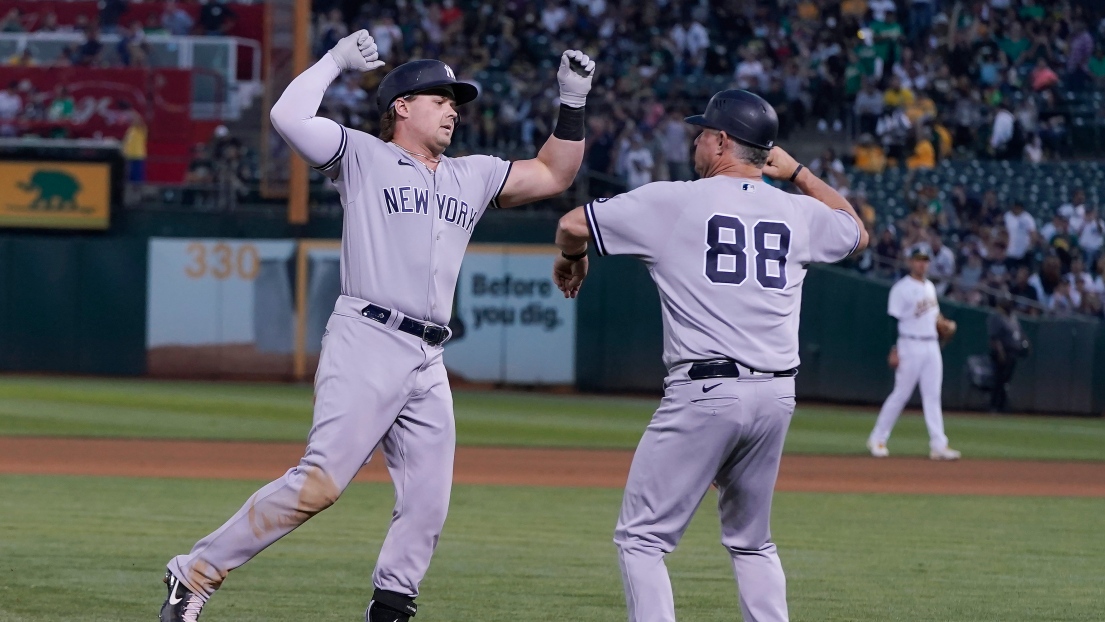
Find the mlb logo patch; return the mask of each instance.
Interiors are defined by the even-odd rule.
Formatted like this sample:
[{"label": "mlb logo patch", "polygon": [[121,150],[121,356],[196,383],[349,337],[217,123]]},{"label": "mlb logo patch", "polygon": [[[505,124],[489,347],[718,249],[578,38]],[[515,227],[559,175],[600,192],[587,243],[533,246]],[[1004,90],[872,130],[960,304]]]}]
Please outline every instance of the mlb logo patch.
[{"label": "mlb logo patch", "polygon": [[756,188],[755,184],[747,182],[743,182],[742,185],[742,190],[746,192],[752,193],[756,193]]}]

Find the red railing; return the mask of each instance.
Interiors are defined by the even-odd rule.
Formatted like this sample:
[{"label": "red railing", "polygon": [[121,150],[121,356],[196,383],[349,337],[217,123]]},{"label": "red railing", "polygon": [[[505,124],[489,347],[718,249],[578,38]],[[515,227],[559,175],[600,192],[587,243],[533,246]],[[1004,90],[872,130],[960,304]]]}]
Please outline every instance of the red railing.
[{"label": "red railing", "polygon": [[[17,9],[21,12],[21,23],[25,31],[34,32],[43,27],[47,14],[55,13],[58,25],[71,27],[82,22],[94,23],[98,20],[99,12],[97,0],[0,0],[0,16],[6,16],[12,8]],[[265,46],[265,7],[264,3],[250,4],[231,3],[227,5],[235,16],[228,31],[222,34],[256,40]],[[126,27],[137,21],[145,26],[151,22],[159,25],[166,6],[165,2],[131,2],[127,11],[120,19],[119,25]],[[255,52],[252,48],[241,46],[239,50],[237,73],[240,80],[251,73],[254,60],[252,56]],[[196,25],[194,34],[206,34],[199,31],[198,19],[201,8],[200,3],[180,1],[175,4],[191,16]]]}]

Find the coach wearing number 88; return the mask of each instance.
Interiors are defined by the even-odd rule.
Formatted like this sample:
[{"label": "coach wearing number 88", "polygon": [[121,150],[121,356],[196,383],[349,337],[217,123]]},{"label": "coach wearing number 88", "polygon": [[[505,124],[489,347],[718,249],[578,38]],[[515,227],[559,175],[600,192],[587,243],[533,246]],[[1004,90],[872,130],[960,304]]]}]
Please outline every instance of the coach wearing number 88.
[{"label": "coach wearing number 88", "polygon": [[[630,622],[674,622],[674,600],[664,558],[676,545],[711,484],[717,484],[723,546],[730,552],[745,622],[788,620],[784,575],[769,529],[771,503],[785,436],[795,405],[794,380],[798,366],[798,336],[801,287],[809,262],[836,262],[867,246],[867,235],[856,213],[845,199],[774,144],[779,124],[774,110],[761,98],[747,91],[729,90],[713,95],[704,114],[686,120],[703,128],[695,141],[694,169],[703,178],[692,182],[655,182],[609,199],[599,199],[562,217],[556,238],[563,255],[554,264],[554,280],[565,295],[575,298],[588,271],[588,243],[601,255],[632,255],[645,262],[660,292],[664,328],[665,395],[634,455],[615,534]],[[763,176],[792,183],[805,195],[789,194],[763,182]]]}]

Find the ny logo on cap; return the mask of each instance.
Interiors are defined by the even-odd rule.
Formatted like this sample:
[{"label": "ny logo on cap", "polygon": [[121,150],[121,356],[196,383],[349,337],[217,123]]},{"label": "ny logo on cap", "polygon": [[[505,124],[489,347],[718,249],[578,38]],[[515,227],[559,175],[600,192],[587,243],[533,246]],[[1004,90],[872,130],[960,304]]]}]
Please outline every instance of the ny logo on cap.
[{"label": "ny logo on cap", "polygon": [[446,73],[450,79],[455,80],[455,75],[451,67],[446,64],[444,67]]}]

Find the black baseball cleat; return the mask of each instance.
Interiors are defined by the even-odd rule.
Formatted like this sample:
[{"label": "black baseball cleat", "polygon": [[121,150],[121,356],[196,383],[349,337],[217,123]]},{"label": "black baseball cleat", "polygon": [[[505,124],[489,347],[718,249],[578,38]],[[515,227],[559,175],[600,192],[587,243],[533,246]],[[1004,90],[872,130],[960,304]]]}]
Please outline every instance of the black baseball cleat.
[{"label": "black baseball cleat", "polygon": [[203,600],[180,582],[172,573],[167,571],[163,580],[167,584],[168,592],[166,600],[161,609],[159,618],[159,622],[197,622],[204,604]]},{"label": "black baseball cleat", "polygon": [[365,618],[366,622],[408,622],[418,611],[413,599],[405,595],[385,590],[375,589],[373,596],[366,611]]}]

